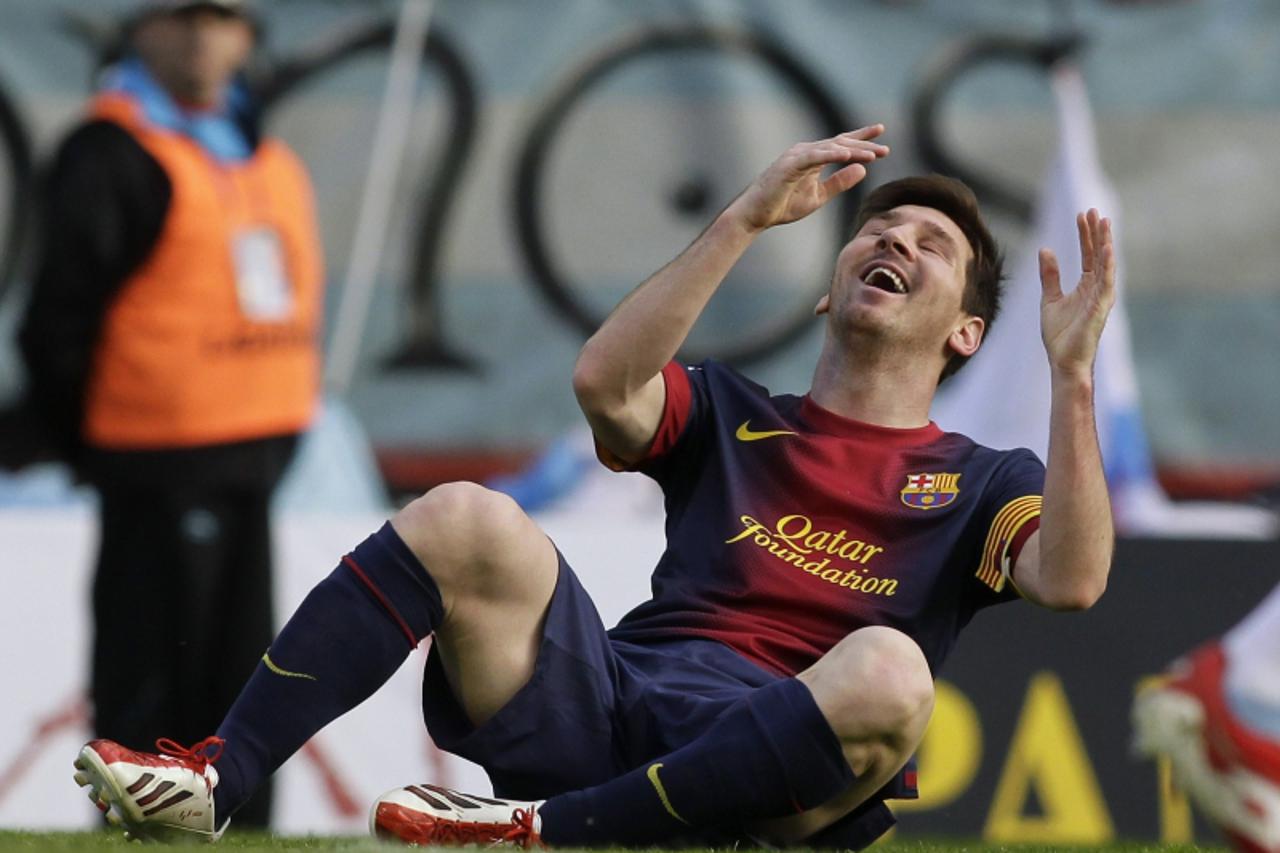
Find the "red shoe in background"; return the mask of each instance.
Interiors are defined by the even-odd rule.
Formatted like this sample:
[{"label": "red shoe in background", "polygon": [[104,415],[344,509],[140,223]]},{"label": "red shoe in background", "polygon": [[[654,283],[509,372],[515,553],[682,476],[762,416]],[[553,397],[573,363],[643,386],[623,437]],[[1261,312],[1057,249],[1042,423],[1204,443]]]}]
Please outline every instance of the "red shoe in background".
[{"label": "red shoe in background", "polygon": [[1228,707],[1222,683],[1227,662],[1219,643],[1211,643],[1172,665],[1167,682],[1141,692],[1134,702],[1133,717],[1136,750],[1152,758],[1161,754],[1170,758],[1175,778],[1205,815],[1218,826],[1236,849],[1253,853],[1280,853],[1280,743],[1242,723]]}]

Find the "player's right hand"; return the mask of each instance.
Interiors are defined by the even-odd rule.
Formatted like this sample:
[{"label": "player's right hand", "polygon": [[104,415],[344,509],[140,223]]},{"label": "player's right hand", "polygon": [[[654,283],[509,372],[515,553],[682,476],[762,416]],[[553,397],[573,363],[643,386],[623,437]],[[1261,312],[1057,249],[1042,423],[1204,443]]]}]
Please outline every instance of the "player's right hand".
[{"label": "player's right hand", "polygon": [[[762,173],[726,210],[750,230],[757,231],[799,220],[826,204],[831,199],[856,185],[866,177],[869,164],[889,154],[889,147],[873,141],[884,132],[883,124],[875,124],[826,139],[793,145]],[[821,173],[830,165],[838,168],[824,179]]]}]

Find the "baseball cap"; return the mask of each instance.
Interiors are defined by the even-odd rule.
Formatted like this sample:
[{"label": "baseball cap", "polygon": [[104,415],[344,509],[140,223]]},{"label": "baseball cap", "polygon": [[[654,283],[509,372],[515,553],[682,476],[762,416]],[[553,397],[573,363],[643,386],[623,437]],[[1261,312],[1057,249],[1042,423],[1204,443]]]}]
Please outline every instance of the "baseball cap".
[{"label": "baseball cap", "polygon": [[126,23],[126,30],[131,31],[149,19],[159,16],[175,14],[190,10],[201,9],[211,9],[226,15],[238,17],[248,22],[253,29],[256,38],[262,38],[264,28],[263,23],[254,4],[248,0],[141,0]]},{"label": "baseball cap", "polygon": [[208,8],[218,10],[230,14],[249,16],[252,12],[250,5],[246,0],[144,0],[136,12],[139,17],[145,17],[157,14],[169,14],[197,8]]}]

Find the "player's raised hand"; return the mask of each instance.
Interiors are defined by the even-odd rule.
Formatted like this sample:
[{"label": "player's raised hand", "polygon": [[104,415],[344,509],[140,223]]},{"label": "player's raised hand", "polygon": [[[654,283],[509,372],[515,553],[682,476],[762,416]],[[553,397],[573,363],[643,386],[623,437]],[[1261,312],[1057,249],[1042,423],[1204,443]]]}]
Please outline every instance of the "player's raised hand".
[{"label": "player's raised hand", "polygon": [[1042,290],[1041,314],[1042,336],[1051,367],[1066,372],[1091,371],[1106,319],[1115,301],[1115,255],[1110,220],[1101,216],[1095,208],[1077,215],[1082,275],[1075,289],[1065,295],[1062,291],[1058,261],[1050,249],[1041,249],[1039,255]]},{"label": "player's raised hand", "polygon": [[[799,220],[821,207],[837,195],[848,190],[865,178],[869,164],[889,153],[889,147],[873,141],[884,132],[884,125],[876,124],[826,139],[793,145],[772,164],[731,204],[729,209],[748,229],[759,230]],[[834,172],[823,178],[826,167],[836,167]]]}]

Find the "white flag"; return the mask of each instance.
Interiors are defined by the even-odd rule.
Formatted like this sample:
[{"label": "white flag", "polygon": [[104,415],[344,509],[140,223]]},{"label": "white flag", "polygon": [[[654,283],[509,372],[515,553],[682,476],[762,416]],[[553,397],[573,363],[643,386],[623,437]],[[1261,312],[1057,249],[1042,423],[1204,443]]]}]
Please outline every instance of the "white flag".
[{"label": "white flag", "polygon": [[[1037,198],[1032,241],[1014,256],[1000,317],[971,363],[942,387],[931,414],[943,429],[964,433],[980,443],[997,448],[1028,447],[1044,460],[1047,451],[1050,404],[1050,376],[1039,328],[1040,283],[1037,249],[1050,247],[1059,260],[1064,289],[1073,286],[1081,274],[1076,214],[1093,206],[1110,218],[1118,241],[1123,239],[1118,202],[1099,162],[1093,118],[1083,80],[1077,68],[1063,65],[1053,73],[1052,85],[1057,107],[1059,134],[1058,149]],[[1142,419],[1123,293],[1123,260],[1117,257],[1118,297],[1101,340],[1095,370],[1095,402],[1099,439],[1118,529],[1125,533],[1190,536],[1269,536],[1276,530],[1275,516],[1254,508],[1207,504],[1175,505],[1166,498],[1155,479]]]}]

